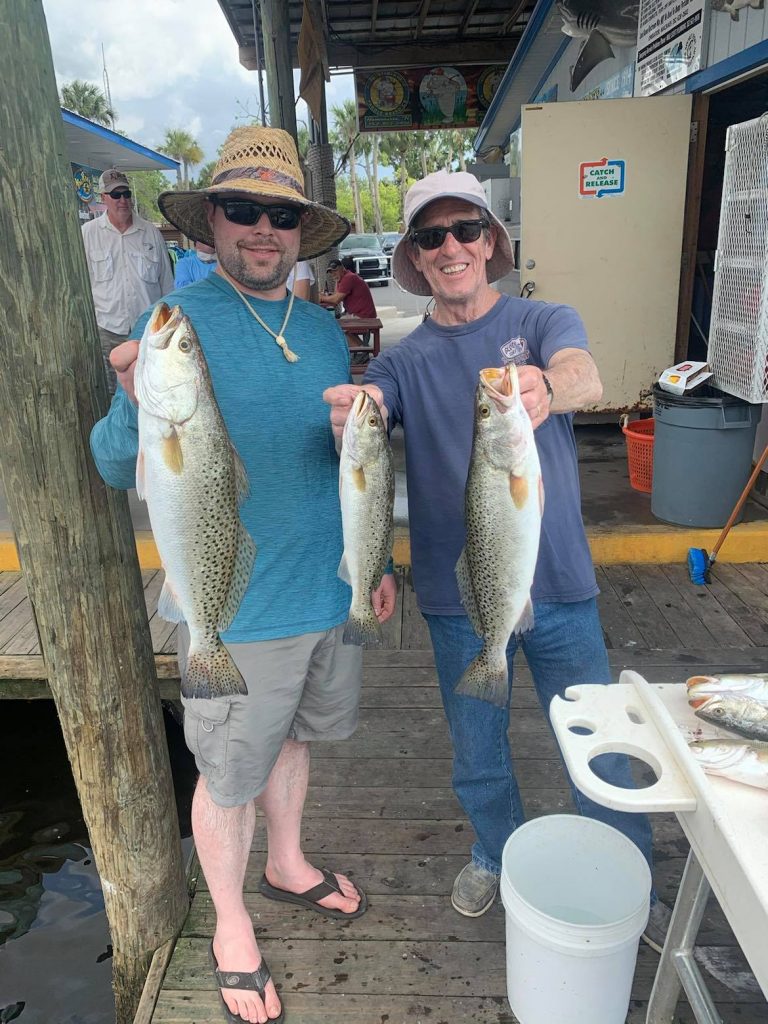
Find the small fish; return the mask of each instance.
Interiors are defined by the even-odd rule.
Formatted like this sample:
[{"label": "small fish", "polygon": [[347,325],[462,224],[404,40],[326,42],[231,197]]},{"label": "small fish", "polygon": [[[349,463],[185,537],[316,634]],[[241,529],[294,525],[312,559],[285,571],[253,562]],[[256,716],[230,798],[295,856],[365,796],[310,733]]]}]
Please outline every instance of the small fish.
[{"label": "small fish", "polygon": [[749,697],[737,695],[721,695],[717,694],[709,698],[695,708],[695,714],[701,719],[719,727],[734,732],[751,740],[768,741],[768,707]]},{"label": "small fish", "polygon": [[571,92],[575,91],[581,83],[598,64],[615,56],[613,47],[637,47],[639,0],[629,0],[623,4],[618,0],[560,0],[556,6],[563,20],[562,31],[566,35],[584,40],[574,65],[571,69]]},{"label": "small fish", "polygon": [[179,305],[171,311],[164,302],[156,305],[141,340],[134,384],[139,405],[139,453],[137,463],[137,492],[147,503],[153,534],[166,575],[158,605],[158,613],[170,622],[187,622],[191,641],[181,683],[183,697],[208,698],[247,692],[246,684],[218,635],[232,623],[249,582],[256,548],[239,517],[238,504],[248,495],[247,475],[230,439],[214,394],[207,365],[197,334]]},{"label": "small fish", "polygon": [[343,643],[378,647],[383,641],[381,627],[372,608],[371,594],[379,585],[392,552],[394,536],[394,464],[386,428],[376,402],[363,390],[357,394],[344,427],[340,460],[339,481],[344,547],[338,575],[352,587],[352,599],[349,616],[343,635]]},{"label": "small fish", "polygon": [[733,694],[750,697],[768,706],[768,675],[760,673],[750,674],[729,673],[720,675],[701,675],[690,677],[687,682],[689,704],[695,708],[699,703],[716,694],[726,695]]},{"label": "small fish", "polygon": [[530,595],[537,559],[544,497],[539,460],[531,420],[522,403],[516,367],[512,363],[502,368],[481,370],[476,395],[473,446],[465,492],[466,543],[456,565],[456,576],[463,604],[477,635],[484,640],[482,651],[466,669],[455,690],[504,707],[508,699],[508,673],[506,648],[512,633],[520,634],[533,627],[533,611]]},{"label": "small fish", "polygon": [[768,789],[768,745],[751,744],[740,740],[712,739],[689,743],[689,749],[698,763],[707,773],[724,777],[757,788]]},{"label": "small fish", "polygon": [[753,9],[760,10],[764,8],[764,0],[712,0],[711,5],[713,11],[728,13],[733,21],[739,22],[740,18],[739,12],[742,8],[749,7]]}]

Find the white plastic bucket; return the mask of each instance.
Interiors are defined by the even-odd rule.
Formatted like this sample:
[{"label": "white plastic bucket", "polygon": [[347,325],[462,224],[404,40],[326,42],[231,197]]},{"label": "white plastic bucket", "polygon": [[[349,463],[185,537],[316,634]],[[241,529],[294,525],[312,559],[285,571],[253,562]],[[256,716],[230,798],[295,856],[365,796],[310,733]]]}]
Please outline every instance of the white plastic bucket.
[{"label": "white plastic bucket", "polygon": [[619,831],[593,819],[572,815],[551,815],[527,822],[510,836],[503,849],[500,891],[506,914],[507,989],[510,1006],[521,1024],[624,1024],[627,1015],[639,941],[648,919],[651,876],[648,864],[638,848]]}]

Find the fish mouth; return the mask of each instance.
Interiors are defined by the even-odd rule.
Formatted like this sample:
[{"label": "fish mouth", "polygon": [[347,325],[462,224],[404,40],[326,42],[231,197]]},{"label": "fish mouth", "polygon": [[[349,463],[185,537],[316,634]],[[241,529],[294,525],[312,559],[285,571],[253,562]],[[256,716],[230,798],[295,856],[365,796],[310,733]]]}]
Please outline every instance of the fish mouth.
[{"label": "fish mouth", "polygon": [[690,707],[696,709],[703,707],[709,700],[711,695],[706,696],[698,696],[690,697],[688,702]]},{"label": "fish mouth", "polygon": [[519,394],[519,383],[516,368],[510,363],[501,368],[494,367],[482,369],[479,374],[480,382],[487,395],[494,403],[500,412],[507,412],[514,403]]},{"label": "fish mouth", "polygon": [[367,393],[362,389],[355,397],[351,410],[351,414],[358,420],[362,419],[365,415],[366,411],[366,407],[369,397]]},{"label": "fish mouth", "polygon": [[157,349],[164,349],[168,347],[174,334],[183,321],[183,313],[180,306],[175,306],[171,310],[166,303],[160,302],[155,308],[152,314],[149,325],[150,329],[150,344]]}]

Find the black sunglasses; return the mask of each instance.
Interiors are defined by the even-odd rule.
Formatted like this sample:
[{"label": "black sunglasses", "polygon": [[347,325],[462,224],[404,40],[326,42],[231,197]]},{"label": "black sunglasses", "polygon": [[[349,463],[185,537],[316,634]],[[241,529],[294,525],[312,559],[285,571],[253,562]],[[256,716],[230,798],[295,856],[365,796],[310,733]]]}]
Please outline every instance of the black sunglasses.
[{"label": "black sunglasses", "polygon": [[129,189],[123,189],[121,190],[115,190],[111,192],[107,193],[113,200],[126,199],[132,199],[132,191]]},{"label": "black sunglasses", "polygon": [[484,229],[488,229],[491,225],[487,219],[476,219],[455,221],[451,226],[441,226],[412,229],[410,233],[411,242],[424,250],[435,250],[442,246],[448,233],[452,234],[457,241],[463,244],[477,241]]},{"label": "black sunglasses", "polygon": [[222,209],[227,220],[242,226],[253,226],[266,214],[272,227],[281,230],[293,230],[299,225],[303,211],[301,207],[289,205],[265,205],[249,200],[222,198],[210,195],[211,202]]}]

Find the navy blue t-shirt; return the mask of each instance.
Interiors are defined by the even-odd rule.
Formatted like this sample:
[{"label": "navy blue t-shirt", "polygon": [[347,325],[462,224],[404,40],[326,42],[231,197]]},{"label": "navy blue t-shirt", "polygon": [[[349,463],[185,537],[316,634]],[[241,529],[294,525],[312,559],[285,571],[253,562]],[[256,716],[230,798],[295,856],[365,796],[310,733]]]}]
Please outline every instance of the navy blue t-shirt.
[{"label": "navy blue t-shirt", "polygon": [[[475,394],[479,371],[486,367],[530,363],[544,369],[553,355],[564,347],[589,350],[584,325],[576,311],[567,306],[502,296],[487,314],[471,323],[444,327],[428,319],[396,346],[383,352],[369,367],[363,380],[381,387],[392,425],[400,423],[404,429],[413,581],[420,609],[428,614],[464,615],[455,576],[455,565],[465,542],[464,491],[472,447]],[[533,589],[534,601],[574,602],[594,597],[599,591],[582,520],[576,444],[570,413],[552,415],[534,432],[542,469],[545,500],[539,554]]]}]

